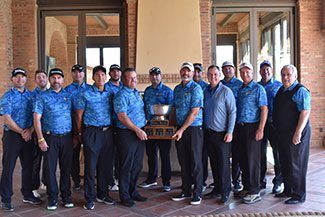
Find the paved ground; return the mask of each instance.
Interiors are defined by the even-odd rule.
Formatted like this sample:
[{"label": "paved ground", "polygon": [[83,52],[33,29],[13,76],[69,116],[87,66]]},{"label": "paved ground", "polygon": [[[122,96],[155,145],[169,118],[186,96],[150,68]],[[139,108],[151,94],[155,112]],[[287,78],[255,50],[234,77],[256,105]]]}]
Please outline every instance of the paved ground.
[{"label": "paved ground", "polygon": [[[18,162],[14,177],[14,189],[13,204],[15,207],[15,211],[11,213],[6,213],[0,210],[0,216],[29,216],[33,217],[44,216],[67,216],[71,217],[92,216],[110,216],[114,217],[119,216],[181,216],[219,214],[250,213],[283,212],[305,212],[309,211],[314,212],[325,212],[325,148],[311,149],[307,181],[307,199],[305,203],[297,205],[284,205],[284,199],[275,198],[271,193],[272,186],[271,182],[272,174],[268,174],[268,185],[260,202],[250,205],[243,204],[240,200],[234,199],[232,193],[229,205],[221,205],[217,204],[216,200],[203,200],[200,206],[195,206],[189,205],[189,201],[175,202],[171,201],[171,197],[180,192],[180,177],[176,176],[172,176],[172,184],[173,190],[168,193],[163,193],[160,186],[146,190],[140,189],[141,194],[149,198],[147,202],[142,203],[138,202],[136,206],[132,208],[127,208],[119,204],[112,206],[100,204],[96,203],[95,209],[91,211],[84,210],[82,206],[84,202],[82,190],[73,193],[73,199],[76,206],[70,209],[60,207],[55,211],[51,212],[46,210],[47,203],[44,191],[42,192],[44,203],[40,205],[36,206],[23,203],[20,191],[20,167]],[[114,192],[110,195],[117,200],[119,199],[117,193]],[[208,183],[212,182],[210,174]],[[144,177],[141,177],[139,181],[143,181]],[[205,193],[210,190],[209,188]]]}]

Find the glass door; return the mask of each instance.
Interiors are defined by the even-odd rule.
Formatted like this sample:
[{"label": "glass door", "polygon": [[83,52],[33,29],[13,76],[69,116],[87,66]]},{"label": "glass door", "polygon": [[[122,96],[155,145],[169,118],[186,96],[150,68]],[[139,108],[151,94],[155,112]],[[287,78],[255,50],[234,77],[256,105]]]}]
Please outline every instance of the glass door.
[{"label": "glass door", "polygon": [[81,10],[77,11],[40,11],[40,23],[39,30],[40,34],[39,47],[39,67],[48,71],[54,67],[58,67],[62,69],[66,75],[65,80],[66,85],[72,81],[70,73],[72,65],[78,63],[84,66],[87,70],[86,77],[88,83],[93,83],[92,78],[92,68],[96,65],[101,64],[108,68],[113,63],[125,66],[125,60],[124,51],[125,47],[123,44],[125,35],[121,17],[122,10],[114,10],[110,11],[100,10]]}]

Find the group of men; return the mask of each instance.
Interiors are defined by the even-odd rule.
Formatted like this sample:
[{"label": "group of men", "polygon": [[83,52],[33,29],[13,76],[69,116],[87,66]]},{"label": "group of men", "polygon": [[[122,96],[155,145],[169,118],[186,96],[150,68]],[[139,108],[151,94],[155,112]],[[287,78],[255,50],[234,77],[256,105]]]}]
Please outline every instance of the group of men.
[{"label": "group of men", "polygon": [[[203,190],[206,185],[208,156],[210,160],[214,182],[214,189],[204,197],[209,198],[219,198],[219,203],[228,203],[231,190],[230,159],[232,155],[232,180],[235,196],[241,197],[244,203],[250,204],[261,200],[260,190],[266,187],[265,175],[266,169],[266,149],[268,139],[272,147],[275,163],[275,174],[273,192],[278,197],[289,197],[286,203],[290,204],[304,202],[306,193],[306,175],[310,134],[310,129],[308,119],[310,111],[310,92],[297,81],[297,69],[292,65],[284,66],[281,71],[282,84],[274,79],[271,62],[265,61],[260,64],[261,80],[259,84],[253,80],[253,66],[245,61],[238,67],[243,83],[235,77],[235,65],[230,62],[223,62],[222,71],[225,77],[222,81],[220,67],[213,65],[209,66],[207,72],[208,84],[202,80],[202,64],[182,63],[180,70],[181,83],[173,90],[162,83],[161,69],[155,66],[148,71],[151,85],[147,87],[142,98],[137,88],[137,74],[134,68],[127,68],[122,71],[118,65],[112,65],[109,70],[110,80],[106,83],[107,75],[106,68],[102,66],[93,67],[93,85],[89,85],[84,82],[84,67],[75,64],[71,71],[74,82],[63,89],[64,73],[60,68],[51,69],[48,76],[50,88],[46,89],[47,72],[36,70],[35,79],[38,86],[32,93],[25,88],[27,74],[25,70],[17,68],[12,71],[11,79],[14,86],[1,97],[0,114],[4,117],[3,156],[3,168],[0,185],[2,207],[6,212],[15,210],[11,204],[13,171],[18,156],[22,165],[22,193],[24,202],[38,204],[42,202],[32,191],[39,187],[39,175],[41,156],[43,156],[43,181],[47,188],[48,210],[57,210],[59,190],[62,205],[67,208],[74,207],[71,195],[70,175],[74,183],[74,189],[80,189],[80,148],[82,143],[85,157],[84,187],[85,203],[83,207],[89,210],[95,209],[95,201],[111,205],[117,202],[109,196],[108,186],[114,186],[114,164],[121,204],[130,207],[135,206],[135,201],[143,202],[148,199],[140,195],[137,189],[137,182],[142,168],[143,156],[145,147],[148,158],[148,177],[139,186],[144,188],[157,185],[158,170],[157,153],[159,148],[162,164],[162,172],[163,191],[167,192],[171,190],[171,169],[169,155],[172,140],[150,140],[143,128],[153,117],[152,104],[173,105],[177,129],[173,137],[176,142],[177,156],[181,167],[182,191],[171,200],[178,201],[190,198],[190,204],[197,205],[201,203]],[[58,187],[56,176],[57,160],[60,168],[60,186]],[[282,181],[284,185],[283,193],[281,187]]]}]

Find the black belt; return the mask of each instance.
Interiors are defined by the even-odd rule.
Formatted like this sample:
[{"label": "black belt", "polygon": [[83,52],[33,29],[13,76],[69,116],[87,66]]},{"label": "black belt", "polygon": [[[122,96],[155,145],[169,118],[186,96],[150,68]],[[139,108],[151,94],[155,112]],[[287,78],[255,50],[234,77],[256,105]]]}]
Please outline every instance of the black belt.
[{"label": "black belt", "polygon": [[109,126],[93,126],[87,125],[89,126],[85,126],[85,128],[91,128],[102,131],[106,131],[113,128],[112,127],[111,125]]},{"label": "black belt", "polygon": [[61,137],[71,134],[71,132],[67,132],[62,134],[59,134],[53,133],[49,131],[42,131],[44,135],[45,134],[48,135]]},{"label": "black belt", "polygon": [[256,123],[237,123],[237,125],[242,126],[252,126],[258,124],[258,122],[254,122]]}]

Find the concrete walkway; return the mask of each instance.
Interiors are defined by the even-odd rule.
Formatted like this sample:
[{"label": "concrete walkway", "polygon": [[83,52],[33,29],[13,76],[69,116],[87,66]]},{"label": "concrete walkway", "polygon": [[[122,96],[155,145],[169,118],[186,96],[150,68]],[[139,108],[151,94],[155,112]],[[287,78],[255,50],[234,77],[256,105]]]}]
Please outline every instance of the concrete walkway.
[{"label": "concrete walkway", "polygon": [[[216,200],[203,200],[201,205],[195,206],[189,205],[189,201],[173,202],[171,199],[172,196],[179,193],[181,184],[180,177],[176,176],[172,176],[172,184],[173,190],[167,193],[163,193],[160,186],[148,189],[139,189],[140,194],[149,198],[147,202],[137,203],[135,207],[131,208],[127,208],[119,204],[113,206],[96,203],[95,209],[91,211],[84,210],[82,206],[84,202],[83,194],[83,190],[73,192],[72,196],[76,207],[68,209],[59,206],[57,210],[51,212],[46,209],[47,200],[44,191],[41,191],[44,202],[40,205],[32,205],[23,203],[20,191],[20,164],[18,161],[14,177],[14,189],[13,204],[16,210],[10,213],[6,213],[0,210],[0,216],[29,216],[33,217],[44,216],[67,216],[71,217],[92,216],[110,216],[114,217],[119,216],[180,216],[203,215],[219,214],[252,213],[289,212],[325,212],[325,148],[314,148],[311,149],[307,181],[307,198],[305,203],[296,205],[284,205],[284,199],[275,198],[271,193],[272,187],[272,174],[268,174],[268,182],[267,189],[263,192],[262,201],[249,205],[244,204],[238,199],[234,199],[232,194],[228,205],[219,205]],[[119,200],[117,191],[109,194],[118,201]],[[211,174],[207,183],[212,183]],[[141,177],[139,181],[143,181],[145,177]],[[211,190],[208,188],[205,194]],[[0,171],[2,170],[0,165]]]}]

